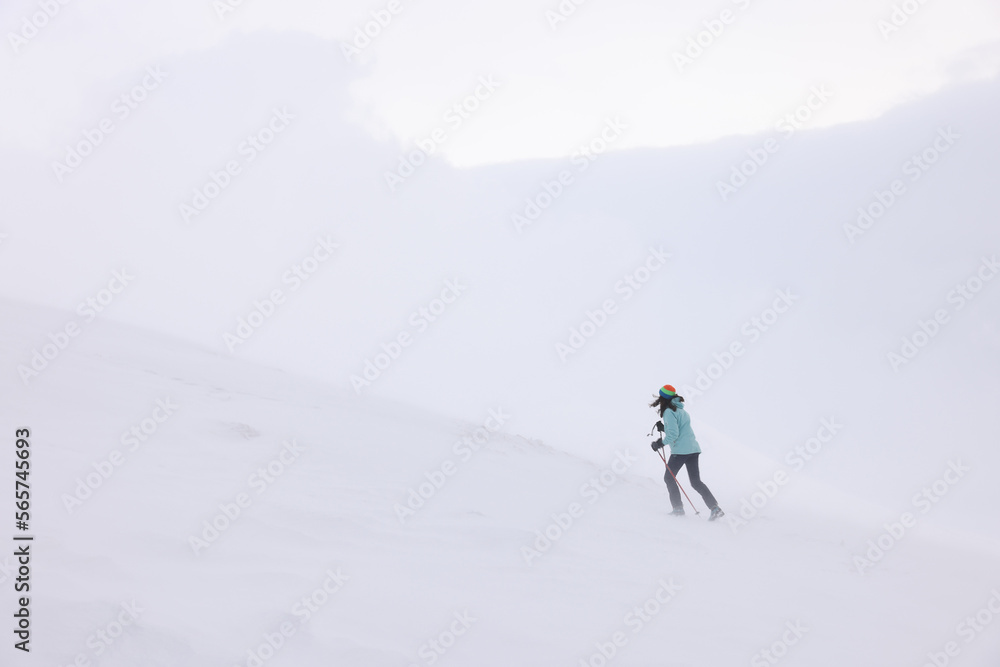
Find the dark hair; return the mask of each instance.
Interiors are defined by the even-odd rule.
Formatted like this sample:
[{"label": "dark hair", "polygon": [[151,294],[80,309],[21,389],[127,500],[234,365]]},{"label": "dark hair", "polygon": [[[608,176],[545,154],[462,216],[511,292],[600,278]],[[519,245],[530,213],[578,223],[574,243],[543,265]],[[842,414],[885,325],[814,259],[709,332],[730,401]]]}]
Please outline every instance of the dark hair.
[{"label": "dark hair", "polygon": [[649,405],[651,407],[656,408],[658,414],[662,415],[664,411],[668,408],[673,411],[676,411],[675,399],[683,403],[684,399],[682,396],[678,395],[668,398],[658,394]]}]

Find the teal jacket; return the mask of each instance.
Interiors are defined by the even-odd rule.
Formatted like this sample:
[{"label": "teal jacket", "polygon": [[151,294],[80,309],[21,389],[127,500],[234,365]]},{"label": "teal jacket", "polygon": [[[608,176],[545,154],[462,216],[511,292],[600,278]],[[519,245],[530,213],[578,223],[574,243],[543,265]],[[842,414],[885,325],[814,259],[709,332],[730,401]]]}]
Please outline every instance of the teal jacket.
[{"label": "teal jacket", "polygon": [[681,401],[674,400],[676,411],[667,409],[660,415],[664,425],[664,433],[661,442],[670,447],[671,455],[679,455],[701,453],[700,447],[690,426],[690,417],[686,412]]}]

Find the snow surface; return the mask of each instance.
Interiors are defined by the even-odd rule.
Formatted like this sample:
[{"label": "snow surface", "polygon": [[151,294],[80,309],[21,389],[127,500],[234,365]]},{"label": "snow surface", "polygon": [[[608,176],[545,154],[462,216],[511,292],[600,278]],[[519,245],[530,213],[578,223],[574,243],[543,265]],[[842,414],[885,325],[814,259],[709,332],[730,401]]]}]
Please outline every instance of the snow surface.
[{"label": "snow surface", "polygon": [[[70,665],[79,655],[99,665],[254,665],[249,655],[286,622],[296,629],[268,665],[430,665],[427,642],[450,630],[456,612],[475,620],[438,664],[580,664],[620,631],[626,639],[613,661],[623,665],[746,665],[757,652],[782,639],[788,622],[807,630],[787,654],[787,665],[914,664],[951,637],[951,627],[986,604],[996,580],[1000,543],[988,533],[967,534],[922,521],[879,562],[859,573],[853,559],[898,515],[800,473],[745,524],[705,522],[706,512],[673,519],[654,456],[641,439],[616,443],[593,461],[516,434],[513,420],[470,456],[456,454],[455,444],[480,426],[447,419],[399,403],[352,395],[306,379],[121,325],[99,321],[26,392],[6,390],[5,402],[23,424],[33,425],[37,541],[34,664]],[[708,428],[698,428],[704,446],[703,475],[736,515],[735,491],[781,465]],[[3,304],[6,346],[22,345],[61,313],[10,302]],[[169,399],[177,409],[134,453],[117,436],[149,416],[157,399]],[[196,549],[190,541],[241,492],[253,500],[214,541]],[[81,505],[64,499],[116,448],[126,459]],[[439,490],[403,522],[396,507],[449,460],[455,467]],[[274,460],[291,439],[303,450],[259,495],[250,483],[254,471]],[[115,622],[123,602],[139,605],[140,620],[98,656],[98,631]],[[321,588],[331,571],[347,580],[307,618],[295,612],[297,601]],[[999,644],[993,631],[963,649],[963,664],[985,664]],[[583,511],[548,548],[537,537],[575,502]],[[668,602],[651,602],[664,585],[675,588]],[[648,614],[641,624],[628,615],[646,604]],[[964,485],[989,483],[976,471]],[[964,502],[961,486],[946,501]]]},{"label": "snow surface", "polygon": [[[31,657],[0,647],[0,665],[240,665],[286,622],[295,630],[266,665],[602,665],[601,647],[623,633],[610,665],[670,667],[768,663],[759,653],[807,629],[779,662],[790,665],[920,665],[955,640],[955,665],[993,665],[1000,654],[1000,617],[969,636],[958,629],[1000,590],[997,466],[1000,282],[989,282],[959,310],[947,295],[999,252],[997,81],[943,89],[870,122],[797,132],[731,200],[721,201],[715,184],[767,137],[736,137],[705,146],[609,153],[597,159],[534,225],[517,234],[509,218],[569,161],[529,161],[460,171],[434,158],[390,195],[383,176],[410,147],[375,137],[349,101],[363,69],[347,67],[335,42],[280,32],[235,37],[221,47],[136,65],[134,73],[94,86],[74,124],[42,150],[2,147],[3,218],[0,235],[0,338],[7,369],[0,380],[5,432],[33,431],[34,631]],[[652,394],[666,381],[682,388],[702,447],[702,474],[733,521],[710,525],[702,515],[670,518],[661,462],[648,448]],[[154,64],[170,75],[80,168],[59,183],[50,165]],[[296,118],[202,214],[185,224],[178,210],[275,112],[286,107]],[[850,244],[842,228],[947,127],[961,136],[865,235]],[[942,307],[951,318],[912,361],[894,370],[886,357]],[[275,287],[287,297],[273,316],[232,351],[223,338]],[[610,297],[618,308],[577,353],[562,361],[556,346]],[[413,339],[376,381],[356,393],[350,379],[403,332]],[[281,277],[328,236],[339,247],[308,281],[294,291]],[[241,493],[252,501],[217,539],[197,550],[191,543]],[[135,276],[91,322],[77,308],[123,270]],[[401,518],[397,506],[450,462],[452,475],[414,515]],[[632,298],[614,287],[660,249],[671,257]],[[449,280],[462,285],[461,295],[424,331],[410,317],[439,296]],[[155,413],[158,400],[179,406],[134,452],[120,438]],[[742,330],[784,291],[795,295],[792,307],[754,340]],[[21,370],[72,321],[81,329],[37,376]],[[120,464],[80,506],[66,499],[117,450]],[[100,656],[97,637],[134,601],[140,618]],[[506,422],[466,461],[455,445],[487,423],[492,410]],[[704,391],[689,388],[736,341],[747,350]],[[302,449],[261,492],[254,472],[278,458],[290,440]],[[0,609],[11,624],[13,558],[0,556]],[[574,504],[583,512],[547,549],[539,537]],[[455,615],[476,619],[439,658],[427,643],[463,626]],[[820,434],[827,440],[799,471],[787,456]],[[917,519],[898,541],[883,534],[908,511]],[[893,546],[878,562],[858,563],[880,538]],[[305,622],[296,605],[307,596],[326,600]],[[937,483],[942,494],[930,505],[914,497]],[[322,590],[331,573],[344,581],[332,595]],[[638,631],[633,609],[655,609]]]}]

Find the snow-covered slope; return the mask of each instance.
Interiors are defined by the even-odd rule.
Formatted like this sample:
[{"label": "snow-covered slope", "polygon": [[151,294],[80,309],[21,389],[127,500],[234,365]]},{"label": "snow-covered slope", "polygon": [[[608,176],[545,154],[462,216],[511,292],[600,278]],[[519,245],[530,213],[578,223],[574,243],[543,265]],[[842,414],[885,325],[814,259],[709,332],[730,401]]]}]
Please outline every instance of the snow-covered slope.
[{"label": "snow-covered slope", "polygon": [[[947,532],[914,506],[918,520],[880,561],[860,568],[856,559],[900,513],[864,502],[781,461],[764,456],[694,418],[704,448],[702,473],[735,519],[744,497],[762,506],[743,523],[708,523],[701,517],[670,518],[660,462],[639,437],[612,441],[592,460],[572,455],[570,440],[534,440],[504,404],[489,405],[476,422],[459,422],[401,404],[363,396],[130,327],[99,320],[73,340],[26,389],[9,373],[1,388],[9,424],[32,428],[36,528],[35,664],[208,665],[570,665],[687,666],[772,663],[760,651],[771,650],[791,666],[919,664],[949,641],[958,640],[965,665],[983,664],[1000,649],[995,625],[973,634],[970,644],[955,632],[964,615],[985,607],[997,586],[995,536]],[[36,332],[68,319],[69,313],[4,301],[2,342],[7,349],[30,345]],[[975,470],[948,491],[948,503],[963,505],[991,481]],[[749,480],[766,479],[777,470],[789,470],[789,479],[765,502]],[[919,490],[906,482],[882,478],[902,500]]]},{"label": "snow-covered slope", "polygon": [[[34,443],[35,657],[46,664],[280,665],[603,664],[637,665],[772,664],[759,650],[787,648],[787,664],[923,664],[954,640],[963,664],[978,665],[1000,653],[995,613],[997,542],[1000,321],[997,87],[996,79],[943,88],[869,121],[827,128],[821,107],[794,132],[729,138],[706,145],[605,152],[591,162],[570,158],[457,169],[436,154],[390,190],[385,177],[416,149],[393,141],[364,103],[368,69],[345,63],[337,42],[297,32],[257,32],[145,62],[64,102],[73,121],[46,134],[34,123],[17,147],[0,146],[0,340],[5,433],[28,426]],[[702,472],[729,514],[729,524],[668,517],[661,461],[647,449],[651,395],[666,381],[683,389],[703,449]],[[20,115],[59,90],[62,68],[40,47],[16,62]],[[453,131],[454,138],[484,136],[497,121],[490,108],[514,82],[500,81],[496,94]],[[631,129],[606,95],[608,117],[581,144]],[[115,127],[67,172],[67,151],[86,144],[106,117]],[[100,656],[100,632],[115,635],[131,613],[140,621]],[[735,192],[719,193],[734,168],[754,173]],[[452,83],[458,101],[481,85],[475,77]],[[10,591],[13,557],[3,555],[0,584]],[[268,639],[281,647],[274,656],[250,656]],[[859,208],[877,218],[855,230]]]}]

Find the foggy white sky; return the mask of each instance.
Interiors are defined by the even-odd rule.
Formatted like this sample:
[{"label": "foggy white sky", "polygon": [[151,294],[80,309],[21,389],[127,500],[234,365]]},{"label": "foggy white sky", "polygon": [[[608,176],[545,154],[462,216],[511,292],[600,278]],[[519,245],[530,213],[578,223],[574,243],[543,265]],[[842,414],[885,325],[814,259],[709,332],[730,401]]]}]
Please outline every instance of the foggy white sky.
[{"label": "foggy white sky", "polygon": [[[730,135],[765,131],[808,99],[812,86],[825,85],[833,97],[814,112],[805,126],[818,127],[877,116],[893,106],[952,83],[995,76],[1000,69],[1000,4],[990,0],[907,2],[916,12],[886,38],[878,24],[892,19],[895,2],[854,0],[837,3],[804,3],[791,0],[729,0],[707,3],[587,0],[553,30],[546,12],[559,10],[559,0],[515,0],[503,3],[468,4],[452,0],[400,0],[393,19],[347,68],[355,107],[345,112],[377,137],[406,144],[424,138],[436,127],[447,127],[443,114],[474,89],[479,76],[492,76],[501,87],[439,147],[453,164],[467,165],[569,154],[598,133],[606,118],[621,116],[630,126],[614,148],[691,144]],[[263,31],[300,31],[345,44],[389,2],[322,2],[311,0],[247,0],[220,19],[212,0],[136,4],[112,0],[70,0],[25,44],[14,45],[24,17],[40,12],[38,1],[14,0],[0,8],[4,39],[0,67],[4,103],[0,107],[0,142],[49,151],[67,127],[78,128],[85,122],[86,95],[97,85],[185,52],[216,47],[233,34]],[[679,71],[674,56],[725,10],[730,21],[699,57]]]}]

